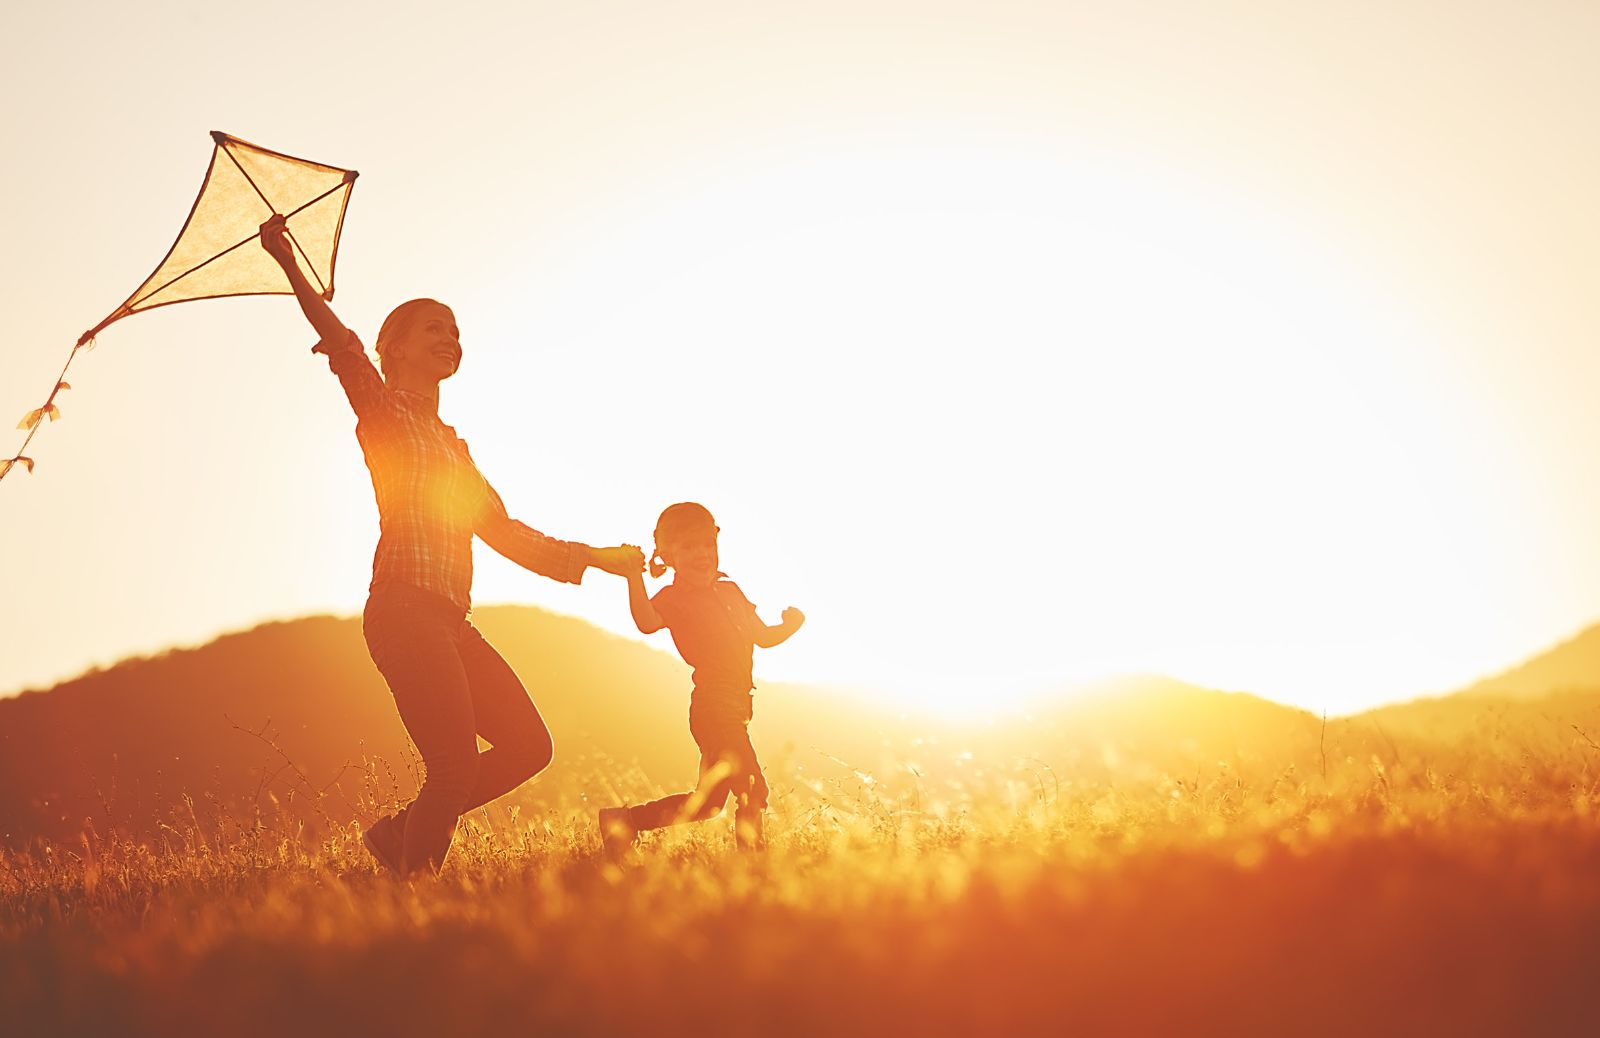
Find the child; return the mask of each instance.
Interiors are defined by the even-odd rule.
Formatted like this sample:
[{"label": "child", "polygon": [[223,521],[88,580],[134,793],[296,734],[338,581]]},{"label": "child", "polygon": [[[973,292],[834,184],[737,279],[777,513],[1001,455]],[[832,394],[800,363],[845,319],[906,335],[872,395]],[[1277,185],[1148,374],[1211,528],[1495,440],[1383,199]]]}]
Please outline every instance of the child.
[{"label": "child", "polygon": [[717,528],[709,511],[696,503],[678,503],[662,512],[655,529],[655,551],[650,560],[651,576],[661,577],[669,566],[675,571],[675,579],[652,598],[646,593],[642,571],[629,574],[630,608],[638,630],[646,635],[667,627],[682,658],[694,668],[689,715],[690,731],[701,753],[698,788],[636,806],[607,808],[598,813],[605,850],[614,856],[631,845],[637,833],[682,822],[706,820],[720,812],[731,794],[737,798],[735,836],[741,849],[764,847],[762,819],[769,792],[748,734],[753,702],[753,647],[773,648],[789,638],[805,622],[802,612],[792,607],[784,610],[780,625],[766,626],[738,587],[718,571]]}]

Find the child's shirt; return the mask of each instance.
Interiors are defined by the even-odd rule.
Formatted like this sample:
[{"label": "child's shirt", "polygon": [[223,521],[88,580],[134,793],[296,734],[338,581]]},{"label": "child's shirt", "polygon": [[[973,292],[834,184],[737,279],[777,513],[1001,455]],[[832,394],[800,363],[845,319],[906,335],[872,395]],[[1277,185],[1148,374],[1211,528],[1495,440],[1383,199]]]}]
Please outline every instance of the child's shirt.
[{"label": "child's shirt", "polygon": [[676,583],[661,588],[651,600],[658,614],[669,629],[678,652],[693,669],[695,692],[743,694],[753,689],[753,654],[755,625],[759,623],[755,608],[733,582],[723,579],[701,587],[680,586]]}]

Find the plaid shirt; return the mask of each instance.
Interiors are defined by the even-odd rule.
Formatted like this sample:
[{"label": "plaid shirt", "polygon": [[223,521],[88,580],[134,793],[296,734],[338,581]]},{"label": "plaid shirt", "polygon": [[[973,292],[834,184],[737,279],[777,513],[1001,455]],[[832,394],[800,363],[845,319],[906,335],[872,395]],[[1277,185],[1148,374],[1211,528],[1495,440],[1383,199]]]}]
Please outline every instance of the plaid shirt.
[{"label": "plaid shirt", "polygon": [[463,609],[470,609],[473,534],[477,534],[499,553],[531,571],[568,583],[580,583],[590,550],[586,544],[553,539],[509,517],[501,499],[472,462],[465,442],[440,420],[425,396],[387,387],[353,332],[347,348],[329,354],[330,367],[338,376],[357,418],[356,433],[374,484],[381,531],[373,563],[373,585],[396,581],[444,596]]}]

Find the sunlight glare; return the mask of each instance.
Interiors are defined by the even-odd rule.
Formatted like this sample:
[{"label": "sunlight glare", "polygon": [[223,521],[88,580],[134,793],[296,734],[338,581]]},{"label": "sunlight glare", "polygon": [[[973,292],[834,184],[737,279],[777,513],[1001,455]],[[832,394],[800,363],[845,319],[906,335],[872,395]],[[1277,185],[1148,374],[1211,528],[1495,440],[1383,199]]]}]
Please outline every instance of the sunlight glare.
[{"label": "sunlight glare", "polygon": [[[1251,687],[1314,707],[1377,694],[1369,675],[1404,673],[1404,656],[1309,662],[1294,643],[1306,624],[1330,627],[1379,650],[1397,621],[1447,632],[1459,617],[1410,617],[1407,589],[1449,575],[1453,545],[1483,532],[1451,508],[1466,466],[1450,444],[1443,417],[1417,411],[1411,348],[1427,338],[1349,263],[1264,203],[1104,157],[972,145],[859,147],[805,158],[768,156],[652,203],[649,218],[593,228],[594,250],[575,256],[565,282],[540,286],[539,337],[634,372],[598,421],[639,420],[652,430],[635,470],[592,494],[593,522],[631,515],[642,538],[662,503],[705,494],[724,525],[723,564],[772,615],[792,601],[813,617],[802,636],[757,661],[769,676],[900,688],[907,703],[962,705],[976,693],[950,674],[987,674],[986,702],[1016,702],[1037,677],[1152,670],[1225,687]],[[500,401],[472,408],[509,424],[478,432],[484,443],[516,443],[520,415]],[[618,602],[585,599],[584,615],[616,627]],[[1398,574],[1404,585],[1381,597],[1373,589]]]}]

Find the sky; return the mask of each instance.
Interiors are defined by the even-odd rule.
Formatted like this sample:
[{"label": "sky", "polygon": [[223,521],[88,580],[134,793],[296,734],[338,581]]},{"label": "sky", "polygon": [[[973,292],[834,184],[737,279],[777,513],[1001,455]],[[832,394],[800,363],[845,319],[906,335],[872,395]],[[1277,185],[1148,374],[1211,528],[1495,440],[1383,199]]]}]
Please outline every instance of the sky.
[{"label": "sky", "polygon": [[[1108,673],[1155,672],[1336,714],[1471,683],[1600,620],[1600,486],[1589,474],[1599,438],[1600,202],[1598,7],[1585,3],[820,3],[807,4],[64,4],[5,8],[0,28],[15,45],[0,74],[6,147],[0,418],[38,406],[73,342],[145,279],[182,226],[219,129],[273,149],[359,170],[339,257],[335,310],[370,343],[393,304],[427,294],[455,308],[466,358],[440,404],[516,517],[555,537],[647,544],[659,509],[679,499],[705,502],[722,525],[722,565],[771,621],[791,603],[809,615],[803,633],[757,659],[758,676],[854,685],[909,705],[982,710]],[[6,580],[0,604],[0,695],[270,619],[361,610],[377,520],[347,405],[290,299],[188,302],[121,320],[75,361],[61,411],[29,446],[38,468],[0,482]],[[479,545],[475,602],[539,604],[629,634],[624,584],[597,573],[574,589],[523,572]]]}]

